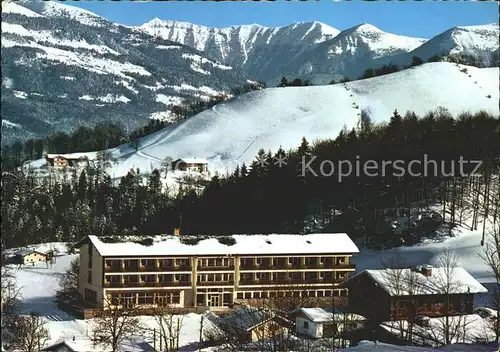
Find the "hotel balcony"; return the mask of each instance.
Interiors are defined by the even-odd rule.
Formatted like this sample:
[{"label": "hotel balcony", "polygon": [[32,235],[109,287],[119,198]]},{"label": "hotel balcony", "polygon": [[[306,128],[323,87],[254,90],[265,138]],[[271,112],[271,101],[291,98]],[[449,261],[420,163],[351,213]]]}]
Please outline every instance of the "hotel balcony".
[{"label": "hotel balcony", "polygon": [[346,269],[354,269],[356,268],[355,264],[335,264],[303,264],[286,264],[264,265],[256,265],[252,264],[240,265],[240,271],[249,271],[272,270],[314,270],[331,269],[335,270]]},{"label": "hotel balcony", "polygon": [[153,288],[158,287],[182,287],[191,286],[191,281],[170,281],[168,282],[126,282],[128,283],[120,282],[105,282],[104,285],[105,288],[124,288],[149,287]]},{"label": "hotel balcony", "polygon": [[276,279],[272,280],[240,280],[238,285],[245,286],[249,286],[272,285],[287,285],[293,286],[293,285],[306,287],[309,285],[313,285],[322,284],[327,285],[338,284],[344,281],[346,279],[311,279],[303,280],[305,279],[300,280],[290,279]]},{"label": "hotel balcony", "polygon": [[193,266],[187,265],[182,266],[178,265],[173,266],[142,266],[132,267],[110,266],[105,266],[105,272],[110,273],[115,273],[136,272],[168,272],[191,271]]},{"label": "hotel balcony", "polygon": [[234,271],[235,267],[234,265],[226,266],[202,266],[198,265],[197,267],[197,271],[199,272],[214,271]]},{"label": "hotel balcony", "polygon": [[230,280],[231,281],[207,281],[197,282],[197,286],[202,286],[200,287],[207,286],[234,286],[234,281]]}]

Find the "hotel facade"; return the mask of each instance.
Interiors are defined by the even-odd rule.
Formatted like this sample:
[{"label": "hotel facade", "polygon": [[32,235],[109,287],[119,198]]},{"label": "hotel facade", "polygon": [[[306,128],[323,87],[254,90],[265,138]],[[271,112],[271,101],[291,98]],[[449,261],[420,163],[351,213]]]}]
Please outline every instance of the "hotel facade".
[{"label": "hotel facade", "polygon": [[89,236],[78,244],[80,252],[79,291],[85,303],[98,308],[109,305],[137,306],[146,308],[164,305],[181,308],[194,307],[230,307],[239,301],[257,299],[277,299],[290,296],[301,297],[332,297],[347,298],[347,289],[336,286],[348,278],[355,270],[350,258],[360,251],[346,234],[311,234],[307,235],[233,235],[233,245],[222,244],[217,238],[204,239],[193,245],[182,243],[180,236],[169,236],[148,246],[132,242],[106,243],[96,236]]}]

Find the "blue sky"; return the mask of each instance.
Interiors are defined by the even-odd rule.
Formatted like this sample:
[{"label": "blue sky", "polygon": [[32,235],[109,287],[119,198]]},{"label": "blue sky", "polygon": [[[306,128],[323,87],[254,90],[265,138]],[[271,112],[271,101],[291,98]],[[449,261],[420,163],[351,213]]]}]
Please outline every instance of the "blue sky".
[{"label": "blue sky", "polygon": [[498,6],[497,2],[413,1],[335,2],[327,1],[305,2],[211,2],[189,1],[154,2],[106,1],[79,1],[71,4],[91,11],[112,21],[128,25],[140,25],[156,17],[167,20],[175,20],[216,27],[255,23],[266,26],[280,26],[301,21],[319,21],[341,30],[366,22],[388,32],[416,37],[429,38],[456,25],[474,25],[498,22]]}]

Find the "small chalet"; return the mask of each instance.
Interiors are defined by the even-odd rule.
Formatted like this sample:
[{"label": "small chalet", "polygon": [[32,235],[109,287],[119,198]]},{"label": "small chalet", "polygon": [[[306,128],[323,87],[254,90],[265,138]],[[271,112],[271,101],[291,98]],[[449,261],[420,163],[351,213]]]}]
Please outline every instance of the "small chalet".
[{"label": "small chalet", "polygon": [[88,156],[82,153],[76,153],[74,154],[48,154],[44,157],[49,165],[56,168],[75,167],[82,167],[87,166],[90,160]]},{"label": "small chalet", "polygon": [[172,162],[172,170],[189,171],[206,172],[208,171],[208,162],[206,159],[202,158],[181,158]]},{"label": "small chalet", "polygon": [[253,307],[243,306],[235,309],[231,314],[216,319],[212,322],[222,331],[227,335],[237,339],[241,342],[246,343],[255,342],[268,339],[279,335],[283,335],[287,334],[292,325],[291,322],[273,312]]},{"label": "small chalet", "polygon": [[292,313],[292,315],[295,319],[296,333],[299,335],[306,336],[310,338],[328,338],[337,333],[349,332],[363,327],[365,318],[357,314],[352,314],[335,309],[335,314],[333,308],[300,308]]},{"label": "small chalet", "polygon": [[464,269],[460,267],[448,268],[433,268],[430,264],[413,268],[372,270],[365,270],[353,276],[341,285],[349,290],[348,305],[352,311],[361,314],[374,321],[409,320],[419,317],[437,317],[449,315],[472,314],[474,294],[484,293],[488,290],[483,286]]},{"label": "small chalet", "polygon": [[49,256],[45,253],[30,249],[24,249],[18,251],[14,253],[14,262],[18,264],[22,264],[26,265],[29,264],[33,264],[37,262],[45,262],[49,260]]}]

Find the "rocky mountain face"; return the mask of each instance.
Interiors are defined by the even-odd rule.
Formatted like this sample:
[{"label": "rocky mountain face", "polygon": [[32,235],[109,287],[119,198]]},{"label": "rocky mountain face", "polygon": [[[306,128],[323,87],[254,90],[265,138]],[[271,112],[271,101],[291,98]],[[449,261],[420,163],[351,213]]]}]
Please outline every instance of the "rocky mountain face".
[{"label": "rocky mountain face", "polygon": [[329,40],[337,36],[341,31],[319,22],[303,22],[281,27],[269,28],[254,24],[250,25],[236,26],[224,28],[213,28],[182,22],[161,20],[157,18],[137,28],[142,31],[157,37],[177,42],[194,47],[206,53],[215,59],[228,65],[241,68],[252,77],[265,81],[270,77],[282,72],[299,59],[301,54],[315,44]]},{"label": "rocky mountain face", "polygon": [[392,63],[400,65],[409,65],[414,55],[426,60],[433,56],[454,54],[475,56],[480,59],[490,60],[494,51],[498,50],[499,24],[476,26],[455,27],[429,39],[415,38],[387,33],[371,25],[366,23],[341,31],[319,22],[304,22],[283,27],[269,28],[257,25],[237,26],[225,28],[212,28],[187,23],[155,19],[136,28],[157,37],[185,44],[196,48],[224,63],[242,69],[255,79],[275,83],[281,76],[308,78],[324,83],[334,78],[348,77],[353,78],[359,77],[367,67],[373,68]]},{"label": "rocky mountain face", "polygon": [[170,108],[175,104],[208,98],[244,84],[251,80],[263,81],[273,85],[282,77],[310,79],[318,85],[346,77],[353,79],[360,76],[366,68],[376,68],[386,64],[409,65],[415,55],[425,60],[436,55],[471,55],[487,66],[498,60],[499,34],[498,24],[452,28],[428,40],[387,33],[369,24],[363,24],[341,31],[319,22],[302,22],[282,27],[270,28],[254,24],[220,28],[212,28],[188,23],[156,19],[137,27],[124,26],[79,8],[49,1],[20,0],[15,2],[2,2],[2,143],[10,142],[16,138],[26,139],[103,121],[121,122],[129,131],[151,118],[170,118]]},{"label": "rocky mountain face", "polygon": [[242,71],[220,63],[194,48],[150,35],[109,21],[92,13],[71,6],[49,2],[22,1],[2,4],[2,86],[1,103],[3,143],[8,143],[17,138],[23,139],[37,137],[58,131],[69,131],[78,126],[87,126],[104,121],[119,122],[130,131],[150,118],[170,118],[169,107],[179,102],[210,98],[245,83],[248,76]]}]

